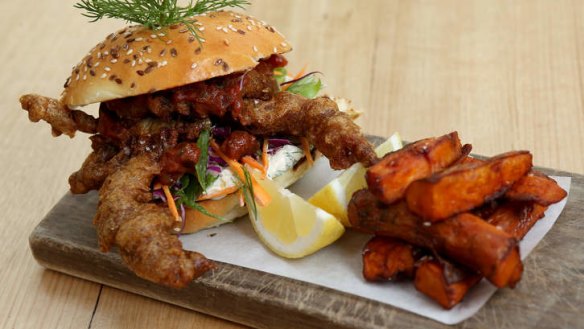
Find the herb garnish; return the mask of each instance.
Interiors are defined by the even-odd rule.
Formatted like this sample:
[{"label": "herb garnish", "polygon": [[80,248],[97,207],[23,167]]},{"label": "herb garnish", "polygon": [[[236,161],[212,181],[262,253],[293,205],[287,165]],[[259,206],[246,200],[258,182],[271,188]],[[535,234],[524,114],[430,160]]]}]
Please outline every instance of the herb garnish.
[{"label": "herb garnish", "polygon": [[218,177],[207,172],[208,154],[210,135],[210,129],[205,129],[200,134],[197,141],[197,145],[201,152],[198,161],[195,166],[196,176],[191,174],[186,174],[181,177],[180,182],[181,188],[175,193],[178,198],[177,203],[185,205],[215,219],[224,220],[221,217],[210,213],[195,201]]},{"label": "herb garnish", "polygon": [[196,200],[200,195],[203,191],[197,179],[194,175],[186,174],[181,177],[180,181],[182,187],[174,194],[179,198],[175,201],[179,204],[183,204],[190,208],[194,209],[210,217],[223,221],[225,219],[209,212],[206,209],[196,202]]},{"label": "herb garnish", "polygon": [[291,84],[285,91],[292,93],[299,94],[309,99],[314,99],[323,87],[322,81],[315,76],[317,72],[311,72],[298,79],[286,82],[281,83],[280,85],[284,85]]},{"label": "herb garnish", "polygon": [[274,68],[274,78],[281,87],[288,86],[284,89],[288,92],[298,94],[310,99],[315,98],[324,86],[322,82],[319,78],[315,77],[316,74],[321,73],[317,71],[310,72],[298,78],[293,80],[287,81],[287,72],[286,68],[282,67],[280,68]]},{"label": "herb garnish", "polygon": [[187,6],[182,7],[177,4],[177,0],[82,0],[73,6],[86,11],[82,15],[91,19],[91,23],[97,21],[103,18],[115,18],[143,25],[149,29],[156,30],[176,24],[184,24],[187,29],[200,41],[200,37],[197,30],[193,24],[197,21],[192,16],[212,11],[216,11],[228,7],[236,7],[243,8],[250,3],[245,0],[191,0]]},{"label": "herb garnish", "polygon": [[207,187],[213,183],[218,177],[207,173],[208,157],[208,153],[210,137],[210,132],[207,128],[200,133],[197,141],[197,145],[200,151],[199,159],[195,166],[196,174],[203,191],[206,191]]},{"label": "herb garnish", "polygon": [[253,213],[253,218],[257,221],[257,207],[254,195],[254,191],[252,181],[251,175],[247,168],[243,165],[243,169],[245,180],[242,184],[241,188],[243,189],[243,193],[245,200],[246,204],[248,205],[248,209]]}]

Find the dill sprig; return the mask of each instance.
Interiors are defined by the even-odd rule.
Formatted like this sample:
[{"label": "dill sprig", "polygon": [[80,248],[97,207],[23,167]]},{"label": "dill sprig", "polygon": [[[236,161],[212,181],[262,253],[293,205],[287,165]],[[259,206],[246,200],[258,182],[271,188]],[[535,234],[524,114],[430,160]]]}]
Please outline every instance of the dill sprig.
[{"label": "dill sprig", "polygon": [[179,6],[176,0],[81,0],[81,2],[75,4],[73,7],[84,10],[83,16],[90,18],[92,23],[103,18],[113,18],[122,19],[127,22],[138,23],[150,29],[155,30],[177,24],[184,24],[189,31],[200,41],[200,37],[197,30],[194,25],[196,21],[193,16],[230,7],[236,7],[243,8],[250,3],[245,0],[191,0],[187,6]]}]

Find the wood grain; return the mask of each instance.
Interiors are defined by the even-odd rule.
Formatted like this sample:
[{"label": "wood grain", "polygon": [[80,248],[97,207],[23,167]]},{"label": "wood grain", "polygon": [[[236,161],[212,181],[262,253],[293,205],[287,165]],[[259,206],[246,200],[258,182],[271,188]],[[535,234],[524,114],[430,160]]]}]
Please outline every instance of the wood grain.
[{"label": "wood grain", "polygon": [[[537,165],[584,174],[584,116],[583,71],[584,3],[576,0],[446,0],[442,1],[350,0],[254,0],[249,12],[273,24],[289,38],[295,49],[288,57],[293,72],[308,64],[308,69],[323,71],[328,93],[346,96],[366,112],[361,121],[366,132],[386,136],[397,130],[409,141],[458,129],[464,141],[472,143],[476,153],[490,155],[513,149],[530,149]],[[65,137],[52,139],[47,125],[29,123],[16,101],[21,94],[32,92],[58,97],[71,67],[81,59],[87,50],[124,23],[110,20],[91,24],[72,7],[75,0],[0,1],[0,29],[3,33],[0,62],[0,178],[4,190],[0,195],[3,229],[0,236],[0,328],[75,328],[91,326],[137,328],[149,323],[167,322],[176,328],[190,328],[193,323],[204,323],[205,327],[218,328],[236,326],[226,322],[105,287],[100,291],[100,285],[44,270],[33,261],[27,243],[27,236],[66,191],[68,175],[77,169],[89,151],[89,141],[83,135],[71,140]],[[129,323],[124,317],[129,314],[140,314],[141,322]],[[540,302],[547,304],[560,303],[554,295]],[[159,306],[165,312],[154,312]]]}]

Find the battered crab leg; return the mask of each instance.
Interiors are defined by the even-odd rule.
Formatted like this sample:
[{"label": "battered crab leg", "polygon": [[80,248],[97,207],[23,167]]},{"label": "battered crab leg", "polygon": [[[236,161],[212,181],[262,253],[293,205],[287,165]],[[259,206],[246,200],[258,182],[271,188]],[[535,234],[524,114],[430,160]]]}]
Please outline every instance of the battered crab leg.
[{"label": "battered crab leg", "polygon": [[242,124],[257,133],[266,135],[275,134],[283,134],[307,138],[316,148],[330,160],[332,169],[345,169],[357,162],[362,162],[366,167],[378,161],[372,146],[362,134],[358,125],[354,123],[349,115],[339,110],[336,103],[332,99],[325,97],[321,97],[314,99],[307,99],[299,95],[286,92],[281,92],[274,95],[272,99],[268,101],[246,100],[242,109],[233,113],[234,118]]},{"label": "battered crab leg", "polygon": [[59,136],[63,133],[72,138],[77,130],[87,133],[96,133],[97,129],[97,119],[86,113],[78,110],[72,110],[57,100],[52,98],[33,94],[28,94],[20,98],[21,107],[28,112],[29,119],[33,122],[37,122],[43,120],[51,124],[53,136]]},{"label": "battered crab leg", "polygon": [[150,184],[154,176],[160,172],[160,167],[152,156],[147,154],[143,154],[132,158],[106,179],[99,192],[99,201],[97,214],[94,220],[97,229],[99,244],[102,251],[107,252],[114,244],[118,246],[122,258],[137,275],[145,279],[168,286],[178,288],[188,285],[192,280],[214,267],[212,262],[199,253],[182,250],[182,245],[177,236],[170,233],[174,224],[174,220],[167,208],[159,207],[151,202]]}]

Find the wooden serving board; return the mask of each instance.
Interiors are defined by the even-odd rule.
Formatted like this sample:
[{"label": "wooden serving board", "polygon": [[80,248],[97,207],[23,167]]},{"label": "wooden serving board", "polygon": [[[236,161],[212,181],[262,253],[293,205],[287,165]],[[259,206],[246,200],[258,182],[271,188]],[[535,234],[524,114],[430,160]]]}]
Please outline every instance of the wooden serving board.
[{"label": "wooden serving board", "polygon": [[[33,254],[39,263],[47,268],[236,322],[259,328],[458,328],[584,328],[584,218],[584,176],[541,168],[546,174],[573,177],[566,206],[555,225],[526,260],[523,278],[516,288],[499,290],[475,316],[456,326],[448,326],[381,303],[319,286],[229,264],[219,262],[217,269],[207,273],[184,289],[178,290],[162,287],[138,278],[126,268],[116,251],[104,254],[98,250],[96,233],[92,223],[97,204],[97,193],[82,195],[66,194],[34,230],[29,239]],[[379,138],[371,137],[372,141],[379,143]]]}]

